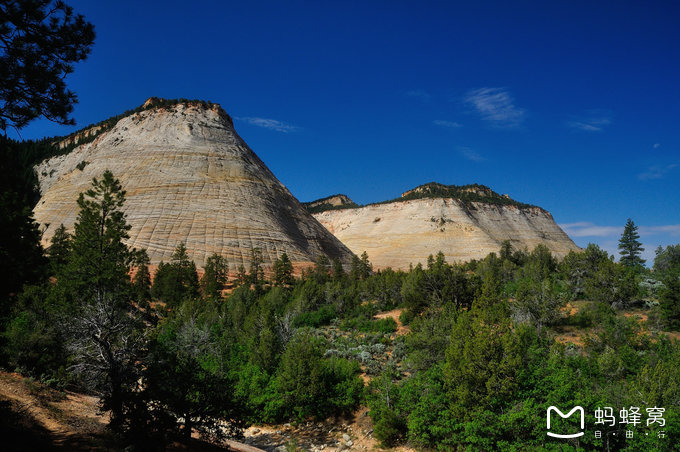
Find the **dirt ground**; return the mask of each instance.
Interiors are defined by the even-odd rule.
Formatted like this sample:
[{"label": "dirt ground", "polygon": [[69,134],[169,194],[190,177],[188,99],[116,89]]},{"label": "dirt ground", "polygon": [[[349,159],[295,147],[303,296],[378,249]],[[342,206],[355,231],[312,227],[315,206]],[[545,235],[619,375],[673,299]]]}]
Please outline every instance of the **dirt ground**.
[{"label": "dirt ground", "polygon": [[[320,423],[309,422],[298,425],[289,424],[252,426],[245,431],[246,438],[244,442],[267,451],[280,452],[295,449],[315,452],[326,451],[330,452],[355,450],[360,451],[382,451],[377,440],[373,436],[373,426],[366,407],[362,407],[349,418],[333,418]],[[399,447],[389,450],[399,452],[412,452],[415,450],[405,447]]]},{"label": "dirt ground", "polygon": [[[15,373],[0,372],[0,450],[33,452],[52,451],[118,451],[123,448],[107,428],[108,416],[99,413],[96,397],[65,391],[58,391]],[[193,439],[180,443],[176,442],[167,446],[166,451],[203,451],[232,450],[242,452],[257,452],[258,450],[236,442],[228,442],[228,449],[217,447],[203,441]]]},{"label": "dirt ground", "polygon": [[396,336],[400,336],[408,334],[410,331],[410,326],[404,326],[399,318],[404,309],[394,309],[394,310],[381,313],[375,315],[374,318],[380,320],[378,319],[392,318],[397,324]]},{"label": "dirt ground", "polygon": [[[16,419],[5,419],[0,426],[0,449],[16,451],[59,450],[121,450],[106,427],[108,417],[99,413],[97,406],[97,398],[68,391],[57,391],[15,373],[0,372],[0,416],[10,416]],[[293,424],[253,426],[245,431],[245,440],[241,443],[230,441],[226,443],[229,449],[243,452],[299,450],[316,451],[365,450],[379,450],[377,441],[373,436],[372,424],[368,412],[368,408],[362,407],[349,418],[332,418],[322,422],[308,422],[297,425]],[[193,445],[172,444],[170,450],[196,450]],[[406,452],[412,449],[398,448],[398,452]],[[11,428],[3,428],[12,423]]]},{"label": "dirt ground", "polygon": [[3,448],[9,442],[14,443],[13,448],[4,450],[31,450],[35,440],[52,449],[77,450],[97,449],[102,450],[114,450],[112,439],[106,428],[107,418],[99,414],[96,406],[97,398],[68,391],[56,391],[14,373],[0,372],[0,400],[7,412],[14,419],[6,419],[3,425],[11,432],[15,433],[14,437],[3,437]]}]

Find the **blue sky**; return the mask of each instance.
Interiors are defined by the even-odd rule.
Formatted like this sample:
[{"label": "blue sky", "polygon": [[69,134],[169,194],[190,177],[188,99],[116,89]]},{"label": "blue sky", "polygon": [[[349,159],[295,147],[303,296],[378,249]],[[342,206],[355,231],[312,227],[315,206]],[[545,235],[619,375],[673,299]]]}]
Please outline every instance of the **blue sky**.
[{"label": "blue sky", "polygon": [[[81,99],[73,114],[80,128],[139,105],[149,96],[199,98],[218,102],[234,117],[238,133],[302,202],[342,191],[361,204],[395,197],[407,189],[431,180],[451,184],[481,183],[518,200],[546,207],[579,245],[596,242],[612,253],[628,216],[638,224],[650,259],[656,246],[680,243],[680,133],[680,58],[680,6],[675,2],[604,1],[464,2],[260,2],[202,1],[188,2],[68,1],[96,26],[97,39],[89,60],[78,65],[66,81]],[[21,131],[24,138],[67,134],[73,129],[38,120]]]}]

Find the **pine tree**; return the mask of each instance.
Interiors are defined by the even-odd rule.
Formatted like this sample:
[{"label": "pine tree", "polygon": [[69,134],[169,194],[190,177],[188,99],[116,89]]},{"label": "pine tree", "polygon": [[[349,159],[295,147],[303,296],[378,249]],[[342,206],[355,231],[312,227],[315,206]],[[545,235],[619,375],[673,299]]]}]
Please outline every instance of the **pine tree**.
[{"label": "pine tree", "polygon": [[123,241],[128,235],[129,226],[122,211],[125,195],[119,182],[110,171],[106,171],[100,180],[94,178],[92,188],[79,196],[78,203],[80,209],[73,239],[72,251],[64,273],[58,276],[59,284],[67,285],[74,300],[72,313],[65,321],[68,340],[67,348],[71,352],[73,363],[71,370],[82,377],[82,382],[99,394],[102,409],[111,411],[111,425],[115,430],[124,426],[126,405],[134,396],[140,374],[139,361],[145,343],[142,324],[130,301],[131,289],[129,273],[135,252],[127,248]]},{"label": "pine tree", "polygon": [[287,286],[291,285],[294,281],[292,274],[293,272],[293,266],[290,260],[285,252],[275,261],[273,266],[274,278],[274,282],[276,286]]},{"label": "pine tree", "polygon": [[316,259],[313,273],[316,280],[319,284],[324,284],[329,278],[331,266],[331,262],[326,255],[321,255]]},{"label": "pine tree", "polygon": [[368,255],[366,251],[364,251],[361,256],[361,265],[360,267],[361,279],[365,279],[369,277],[373,270],[372,265],[369,260]]},{"label": "pine tree", "polygon": [[134,263],[136,270],[132,283],[135,300],[143,306],[148,306],[148,302],[151,298],[151,294],[150,289],[151,285],[151,281],[149,269],[150,260],[146,250],[143,249],[136,252]]},{"label": "pine tree", "polygon": [[332,261],[332,276],[333,280],[337,281],[341,281],[343,280],[345,276],[345,272],[342,263],[339,258],[335,257]]},{"label": "pine tree", "polygon": [[187,299],[196,298],[198,294],[199,285],[197,272],[195,263],[189,258],[185,244],[182,241],[176,248],[172,256],[169,264],[159,264],[151,291],[153,297],[164,302],[170,307],[174,307],[179,306],[181,302]]},{"label": "pine tree", "polygon": [[680,244],[666,246],[665,249],[660,246],[656,249],[653,269],[656,274],[663,275],[673,273],[680,276]]},{"label": "pine tree", "polygon": [[504,240],[501,244],[500,255],[500,259],[503,260],[507,260],[511,261],[512,260],[513,248],[511,243],[510,240]]},{"label": "pine tree", "polygon": [[253,248],[251,255],[251,259],[250,270],[248,276],[249,281],[253,288],[255,292],[258,296],[262,294],[264,289],[264,270],[262,266],[263,260],[262,252],[260,248]]},{"label": "pine tree", "polygon": [[8,0],[0,3],[0,131],[6,131],[7,127],[19,129],[35,118],[41,116],[61,124],[74,124],[69,116],[77,99],[75,94],[66,88],[65,77],[72,72],[74,63],[86,59],[95,38],[93,25],[85,21],[82,15],[73,15],[73,9],[62,1],[42,0]]},{"label": "pine tree", "polygon": [[220,297],[228,278],[228,264],[225,258],[214,253],[207,260],[204,269],[204,273],[200,281],[201,292],[206,299],[217,299]]},{"label": "pine tree", "polygon": [[240,264],[237,269],[236,280],[236,285],[240,287],[243,286],[247,286],[248,284],[248,277],[247,273],[243,264]]},{"label": "pine tree", "polygon": [[75,226],[71,252],[64,272],[57,276],[61,284],[66,284],[74,300],[81,304],[112,295],[118,299],[124,299],[130,286],[129,272],[135,254],[123,243],[128,237],[129,226],[121,209],[125,200],[125,192],[116,178],[107,169],[101,179],[94,178],[90,189],[80,195],[77,202],[80,209]]},{"label": "pine tree", "polygon": [[355,255],[352,256],[350,271],[350,277],[355,280],[363,280],[367,278],[371,274],[372,270],[372,266],[368,258],[368,255],[366,251],[364,251],[360,258]]},{"label": "pine tree", "polygon": [[349,275],[352,280],[357,281],[361,279],[361,261],[358,256],[357,257],[354,253],[352,256]]},{"label": "pine tree", "polygon": [[[7,305],[6,300],[12,294],[16,294],[24,284],[30,284],[38,282],[42,277],[43,270],[46,262],[40,242],[40,232],[37,224],[34,220],[31,207],[13,187],[4,180],[0,180],[0,316]],[[6,168],[0,162],[0,170],[2,170],[2,179],[6,179],[10,176],[4,172]],[[4,146],[3,140],[0,138],[0,146]]]},{"label": "pine tree", "polygon": [[663,279],[664,287],[661,292],[659,301],[662,316],[670,329],[676,330],[680,329],[680,276],[673,274],[669,274]]},{"label": "pine tree", "polygon": [[50,245],[47,251],[48,259],[49,257],[50,270],[52,274],[57,274],[63,269],[67,262],[71,251],[72,241],[72,237],[66,230],[66,229],[62,223],[59,228],[56,229],[54,234],[50,241]]},{"label": "pine tree", "polygon": [[646,261],[639,256],[644,251],[639,240],[638,228],[629,217],[626,224],[618,245],[619,252],[621,256],[620,263],[625,266],[631,268],[641,268]]}]

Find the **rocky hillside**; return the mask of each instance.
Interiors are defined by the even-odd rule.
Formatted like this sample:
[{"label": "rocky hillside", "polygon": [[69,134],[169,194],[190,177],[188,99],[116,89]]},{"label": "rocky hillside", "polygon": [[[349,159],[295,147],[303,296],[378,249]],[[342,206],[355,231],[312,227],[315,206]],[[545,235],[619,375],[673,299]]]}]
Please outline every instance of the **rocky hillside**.
[{"label": "rocky hillside", "polygon": [[242,264],[248,267],[252,248],[262,249],[265,266],[270,264],[285,251],[297,265],[312,262],[322,255],[348,262],[352,253],[312,217],[239,136],[234,129],[231,119],[218,104],[191,101],[173,102],[152,98],[141,107],[111,121],[105,121],[106,126],[85,134],[85,141],[65,140],[68,145],[81,143],[67,154],[48,159],[36,167],[42,196],[33,212],[44,230],[43,241],[46,246],[55,230],[62,223],[71,230],[78,212],[76,201],[78,194],[89,188],[93,177],[98,177],[109,168],[121,182],[127,193],[125,212],[132,227],[128,244],[133,247],[147,249],[153,265],[169,259],[178,243],[184,241],[191,256],[200,267],[213,252],[226,257],[232,269]]},{"label": "rocky hillside", "polygon": [[303,203],[303,206],[311,213],[316,213],[328,210],[351,208],[358,207],[358,205],[352,201],[349,197],[343,194],[337,194],[310,202]]},{"label": "rocky hillside", "polygon": [[564,256],[571,250],[579,249],[554,221],[550,213],[538,207],[516,202],[506,195],[500,195],[481,185],[452,186],[430,183],[405,192],[400,199],[349,209],[335,209],[314,213],[315,218],[355,253],[367,252],[374,266],[407,269],[410,264],[424,263],[429,255],[442,251],[450,262],[482,258],[491,252],[498,252],[502,241],[509,239],[516,249],[532,249],[539,244],[544,244],[558,257]]}]

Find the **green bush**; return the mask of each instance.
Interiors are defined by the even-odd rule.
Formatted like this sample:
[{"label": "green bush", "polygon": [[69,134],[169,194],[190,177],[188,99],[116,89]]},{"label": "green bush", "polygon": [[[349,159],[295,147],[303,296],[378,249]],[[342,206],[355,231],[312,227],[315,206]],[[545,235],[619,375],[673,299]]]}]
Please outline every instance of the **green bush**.
[{"label": "green bush", "polygon": [[374,437],[380,441],[382,447],[394,447],[403,437],[406,427],[405,421],[401,417],[397,416],[393,410],[389,409],[384,411],[378,420],[374,424]]},{"label": "green bush", "polygon": [[344,331],[355,330],[366,333],[377,333],[390,334],[396,332],[398,326],[395,320],[389,317],[384,319],[374,320],[359,318],[348,319],[342,322],[341,327]]},{"label": "green bush", "polygon": [[298,334],[287,344],[275,376],[267,389],[268,399],[264,413],[265,419],[278,421],[295,419],[302,420],[311,417],[323,419],[332,414],[346,414],[351,412],[359,403],[363,396],[363,382],[358,376],[360,369],[358,363],[335,357],[324,358],[323,353],[326,346],[325,341],[304,330]]},{"label": "green bush", "polygon": [[313,328],[317,328],[331,323],[331,321],[337,317],[337,313],[335,307],[331,305],[324,305],[319,310],[311,312],[304,312],[298,315],[293,322],[293,326],[297,328],[305,326]]}]

